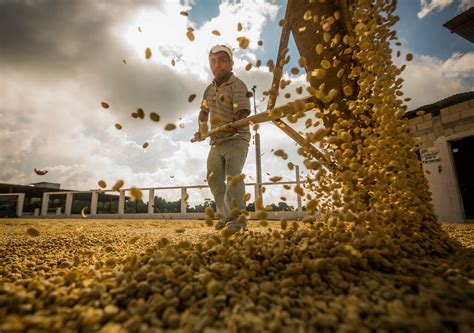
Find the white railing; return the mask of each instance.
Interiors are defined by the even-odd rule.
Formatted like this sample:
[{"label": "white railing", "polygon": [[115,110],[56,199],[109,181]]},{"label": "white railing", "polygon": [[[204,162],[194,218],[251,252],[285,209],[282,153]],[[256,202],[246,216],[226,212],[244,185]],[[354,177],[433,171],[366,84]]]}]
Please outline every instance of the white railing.
[{"label": "white railing", "polygon": [[[148,193],[147,213],[125,213],[126,194],[129,189],[123,189],[119,190],[117,213],[97,213],[99,194],[104,193],[116,193],[116,191],[108,190],[72,191],[44,192],[42,198],[40,216],[44,218],[52,217],[57,218],[61,217],[68,218],[81,217],[81,214],[72,214],[73,199],[75,194],[91,194],[89,209],[87,213],[87,218],[124,218],[179,219],[201,219],[205,217],[204,212],[187,212],[188,190],[209,188],[209,185],[194,185],[190,186],[172,186],[162,187],[140,188],[143,194]],[[166,213],[156,212],[154,205],[155,191],[161,191],[164,190],[180,190],[181,194],[180,201],[180,213]],[[302,207],[302,198],[297,192],[297,211],[284,211],[268,212],[268,219],[279,219],[282,217],[293,219],[301,219],[306,215]],[[257,197],[259,187],[264,186],[300,185],[305,182],[300,181],[299,169],[296,167],[296,181],[255,183],[248,183],[244,186],[254,186],[255,198]],[[57,207],[54,214],[48,214],[50,197],[51,196],[65,195],[66,197],[64,213]],[[10,193],[8,194],[0,194],[2,196],[18,196],[17,205],[17,215],[22,216],[25,193]]]}]

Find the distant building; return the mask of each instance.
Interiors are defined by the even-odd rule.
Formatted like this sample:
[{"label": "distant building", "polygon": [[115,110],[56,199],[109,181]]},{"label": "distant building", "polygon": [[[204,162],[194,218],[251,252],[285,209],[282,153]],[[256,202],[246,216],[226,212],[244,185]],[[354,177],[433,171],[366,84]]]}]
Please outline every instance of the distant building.
[{"label": "distant building", "polygon": [[46,188],[53,189],[60,189],[60,185],[59,183],[45,182],[39,182],[30,184],[36,187]]},{"label": "distant building", "polygon": [[440,221],[451,222],[461,222],[467,219],[474,219],[474,91],[454,95],[429,105],[407,112],[406,117],[418,143],[421,162],[432,193],[433,204]]},{"label": "distant building", "polygon": [[[45,193],[49,193],[46,198],[48,202],[45,213],[54,215],[63,214],[81,216],[81,211],[84,207],[91,208],[92,195],[92,191],[78,191],[63,189],[61,191],[59,183],[39,182],[28,185],[20,185],[16,184],[0,183],[0,217],[14,217],[17,210],[17,216],[34,216],[39,214],[44,204]],[[98,212],[109,213],[117,210],[118,202],[118,193],[111,192],[105,193],[97,191],[96,203]],[[19,194],[25,196],[21,200],[21,209],[18,210]],[[131,200],[129,196],[124,196],[125,201]],[[68,202],[68,193],[71,193],[70,202]]]},{"label": "distant building", "polygon": [[12,204],[16,206],[17,197],[15,196],[10,197],[5,195],[12,193],[13,194],[23,193],[25,195],[24,202],[24,207],[22,207],[21,215],[33,215],[36,209],[40,209],[44,192],[60,192],[60,184],[44,182],[34,183],[36,184],[26,185],[11,184],[5,183],[0,183],[0,217],[9,216],[6,207]]}]

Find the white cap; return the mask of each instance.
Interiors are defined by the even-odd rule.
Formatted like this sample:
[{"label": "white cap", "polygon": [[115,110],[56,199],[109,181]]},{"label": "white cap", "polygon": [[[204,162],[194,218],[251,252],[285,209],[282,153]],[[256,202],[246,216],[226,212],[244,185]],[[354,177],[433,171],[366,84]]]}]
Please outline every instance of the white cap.
[{"label": "white cap", "polygon": [[215,54],[219,52],[225,52],[229,57],[232,62],[233,60],[232,50],[227,46],[225,45],[216,45],[212,47],[209,53],[209,57],[212,55],[210,54]]}]

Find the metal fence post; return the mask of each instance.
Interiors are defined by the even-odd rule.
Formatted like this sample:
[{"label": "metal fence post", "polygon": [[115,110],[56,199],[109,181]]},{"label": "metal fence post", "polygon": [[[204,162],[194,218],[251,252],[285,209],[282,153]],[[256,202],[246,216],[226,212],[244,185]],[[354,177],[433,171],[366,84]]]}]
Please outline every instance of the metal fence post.
[{"label": "metal fence post", "polygon": [[[301,196],[297,193],[297,205],[299,214],[302,215],[303,212],[302,207],[302,200]],[[298,165],[295,166],[296,180],[296,186],[299,187],[301,186],[300,178],[299,167]]]}]

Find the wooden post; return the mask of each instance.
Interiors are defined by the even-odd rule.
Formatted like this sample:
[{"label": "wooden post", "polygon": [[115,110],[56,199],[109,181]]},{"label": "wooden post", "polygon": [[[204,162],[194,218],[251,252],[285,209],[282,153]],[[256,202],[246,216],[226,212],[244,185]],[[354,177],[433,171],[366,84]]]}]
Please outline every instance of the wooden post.
[{"label": "wooden post", "polygon": [[[292,6],[292,0],[289,0],[286,8],[284,21],[285,23],[282,28],[278,52],[276,61],[275,68],[282,69],[283,67],[283,61],[285,60],[284,56],[287,55],[283,51],[287,48],[289,40],[291,30],[291,26],[292,22],[291,23],[289,19],[290,15],[290,9]],[[271,88],[278,92],[281,79],[281,76],[273,75],[272,85]],[[275,106],[277,95],[272,93],[269,97],[267,105],[267,110],[273,109]]]},{"label": "wooden post", "polygon": [[[291,10],[296,6],[305,6],[303,4],[294,0],[288,0],[284,19],[285,23],[282,29],[277,57],[275,65],[275,68],[280,70],[273,73],[282,72],[287,52],[286,52],[288,45],[291,31],[294,30],[295,23],[290,19],[292,16]],[[316,158],[321,159],[323,155],[312,145],[305,140],[297,131],[292,128],[281,119],[273,119],[271,122],[300,145],[308,149],[309,152]],[[274,74],[273,77],[271,89],[274,93],[269,95],[267,106],[267,110],[271,110],[275,108],[278,92],[280,87],[281,75],[276,75]],[[319,104],[315,98],[314,102]]]}]

